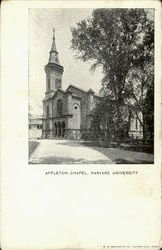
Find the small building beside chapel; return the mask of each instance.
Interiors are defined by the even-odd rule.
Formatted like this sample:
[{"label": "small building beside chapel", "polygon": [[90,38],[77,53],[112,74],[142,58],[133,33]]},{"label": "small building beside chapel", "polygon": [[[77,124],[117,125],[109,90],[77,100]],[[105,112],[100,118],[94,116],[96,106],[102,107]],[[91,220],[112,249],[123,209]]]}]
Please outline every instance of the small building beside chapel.
[{"label": "small building beside chapel", "polygon": [[42,136],[42,117],[33,117],[35,118],[29,117],[29,139],[40,139]]},{"label": "small building beside chapel", "polygon": [[[53,34],[53,40],[51,49],[49,53],[49,60],[47,65],[45,65],[46,81],[46,88],[45,97],[43,100],[43,109],[42,132],[42,138],[46,138],[50,139],[55,138],[80,139],[81,135],[81,131],[88,130],[90,127],[92,119],[92,112],[94,108],[99,101],[101,97],[96,94],[91,88],[88,90],[84,90],[73,85],[69,85],[67,89],[65,90],[62,89],[62,78],[64,70],[63,66],[60,64],[58,54],[59,54],[56,48],[55,37]],[[137,134],[138,130],[135,130],[134,132]],[[136,127],[133,129],[137,128],[137,120],[136,123]],[[141,130],[138,125],[139,131]],[[133,120],[133,124],[135,124]]]}]

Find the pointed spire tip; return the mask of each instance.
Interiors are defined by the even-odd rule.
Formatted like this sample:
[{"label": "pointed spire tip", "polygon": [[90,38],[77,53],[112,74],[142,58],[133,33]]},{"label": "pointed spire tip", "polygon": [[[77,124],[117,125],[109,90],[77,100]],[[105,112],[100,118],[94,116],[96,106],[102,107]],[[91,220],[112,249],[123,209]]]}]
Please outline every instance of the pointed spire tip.
[{"label": "pointed spire tip", "polygon": [[53,39],[55,39],[55,28],[53,28]]}]

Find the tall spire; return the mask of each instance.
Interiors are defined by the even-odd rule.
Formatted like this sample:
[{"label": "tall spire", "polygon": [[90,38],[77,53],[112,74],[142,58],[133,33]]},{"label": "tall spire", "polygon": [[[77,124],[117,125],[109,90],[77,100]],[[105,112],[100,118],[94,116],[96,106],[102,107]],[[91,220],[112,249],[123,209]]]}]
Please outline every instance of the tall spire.
[{"label": "tall spire", "polygon": [[52,44],[51,51],[53,51],[57,52],[55,41],[55,29],[53,27],[53,40]]},{"label": "tall spire", "polygon": [[44,69],[45,69],[46,77],[46,97],[50,97],[51,92],[55,92],[58,89],[62,87],[62,77],[64,69],[63,66],[60,65],[58,57],[58,54],[55,43],[55,31],[53,28],[53,32],[52,37],[53,37],[52,46],[50,51],[49,60],[47,64]]},{"label": "tall spire", "polygon": [[50,54],[49,59],[49,63],[54,63],[59,64],[58,53],[56,48],[55,37],[55,30],[53,27],[53,38]]}]

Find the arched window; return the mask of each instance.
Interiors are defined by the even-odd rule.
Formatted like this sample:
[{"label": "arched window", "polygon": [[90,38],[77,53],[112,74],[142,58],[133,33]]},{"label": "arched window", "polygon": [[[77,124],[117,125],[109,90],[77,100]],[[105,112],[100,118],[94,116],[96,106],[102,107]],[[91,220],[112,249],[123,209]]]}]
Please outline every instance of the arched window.
[{"label": "arched window", "polygon": [[55,136],[59,135],[58,134],[58,126],[56,122],[55,124]]},{"label": "arched window", "polygon": [[50,91],[50,78],[47,79],[48,87],[48,91]]},{"label": "arched window", "polygon": [[63,120],[62,125],[62,137],[64,137],[65,133],[65,122]]},{"label": "arched window", "polygon": [[47,106],[46,109],[46,116],[49,117],[49,106]]},{"label": "arched window", "polygon": [[57,78],[55,81],[55,85],[56,89],[61,88],[61,79]]},{"label": "arched window", "polygon": [[59,99],[57,102],[57,115],[59,115],[59,116],[63,114],[63,105],[62,100]]},{"label": "arched window", "polygon": [[61,124],[62,123],[58,122],[58,137],[62,136],[61,135]]}]

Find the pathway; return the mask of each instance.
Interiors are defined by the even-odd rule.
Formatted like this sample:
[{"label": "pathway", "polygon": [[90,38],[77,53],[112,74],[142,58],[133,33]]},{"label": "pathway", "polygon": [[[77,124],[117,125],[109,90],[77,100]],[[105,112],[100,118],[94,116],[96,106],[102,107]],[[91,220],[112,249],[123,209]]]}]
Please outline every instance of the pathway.
[{"label": "pathway", "polygon": [[74,141],[64,140],[51,140],[45,139],[47,140],[39,140],[39,144],[40,143],[30,157],[29,163],[32,164],[73,164],[90,164],[88,163],[97,164],[113,164],[112,160],[101,152],[93,148],[85,146],[81,144]]}]

